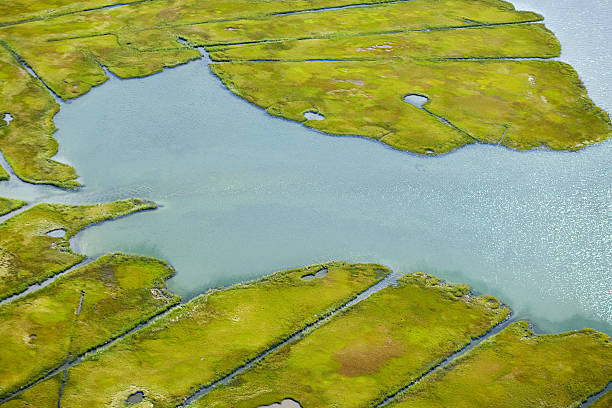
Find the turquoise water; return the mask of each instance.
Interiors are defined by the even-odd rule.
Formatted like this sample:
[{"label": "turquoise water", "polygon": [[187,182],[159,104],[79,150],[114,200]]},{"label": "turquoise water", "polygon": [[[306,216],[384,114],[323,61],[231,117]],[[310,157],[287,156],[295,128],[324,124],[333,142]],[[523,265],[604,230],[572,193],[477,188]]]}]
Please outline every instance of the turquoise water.
[{"label": "turquoise water", "polygon": [[[612,257],[611,248],[612,214],[611,165],[612,144],[607,142],[577,153],[539,151],[522,153],[494,146],[472,145],[440,158],[421,157],[392,150],[380,144],[358,138],[328,136],[271,116],[229,93],[201,60],[148,78],[129,80],[114,79],[73,102],[65,104],[56,118],[61,159],[76,167],[86,188],[75,194],[12,182],[0,184],[0,195],[43,201],[88,203],[136,196],[156,201],[162,208],[84,230],[76,243],[81,251],[93,257],[111,251],[124,251],[166,258],[178,271],[168,285],[186,299],[209,288],[255,278],[279,269],[332,260],[380,262],[400,273],[426,271],[452,281],[469,283],[478,291],[497,295],[521,317],[531,319],[540,330],[555,331],[589,326],[612,333]],[[612,62],[596,53],[600,31],[596,26],[582,27],[581,41],[567,43],[563,57],[578,69],[596,102],[610,111],[612,100],[608,78]],[[562,37],[572,36],[582,20],[577,12],[571,25],[554,18],[546,23]],[[545,13],[556,5],[546,1],[524,7]],[[601,27],[607,27],[611,11],[594,14]],[[579,56],[593,51],[591,62],[584,62]],[[610,43],[610,29],[603,32]]]}]

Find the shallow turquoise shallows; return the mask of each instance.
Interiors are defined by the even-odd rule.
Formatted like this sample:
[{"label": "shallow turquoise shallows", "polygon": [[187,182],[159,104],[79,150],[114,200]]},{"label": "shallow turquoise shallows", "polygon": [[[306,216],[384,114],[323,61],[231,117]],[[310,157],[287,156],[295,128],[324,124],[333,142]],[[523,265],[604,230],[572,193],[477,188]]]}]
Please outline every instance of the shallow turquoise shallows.
[{"label": "shallow turquoise shallows", "polygon": [[[212,287],[255,278],[279,269],[332,260],[380,262],[391,267],[398,273],[425,271],[500,297],[519,317],[531,319],[540,330],[553,331],[590,326],[612,334],[611,253],[612,210],[611,169],[612,143],[607,142],[577,153],[541,151],[517,152],[495,146],[473,145],[441,157],[421,157],[388,149],[381,144],[363,139],[322,135],[297,124],[270,116],[228,92],[201,60],[145,79],[113,80],[63,107],[56,118],[60,148],[59,158],[74,165],[86,187],[76,194],[11,182],[0,185],[0,195],[32,200],[81,203],[103,201],[135,196],[155,200],[162,208],[93,227],[78,235],[79,250],[93,257],[111,251],[125,251],[165,258],[178,270],[169,287],[187,298]],[[610,89],[612,62],[598,46],[612,42],[608,24],[612,19],[610,8],[595,0],[590,13],[587,3],[565,1],[565,9],[552,0],[519,6],[551,15],[547,22],[565,44],[563,59],[577,67],[596,103],[610,111],[612,104]]]}]

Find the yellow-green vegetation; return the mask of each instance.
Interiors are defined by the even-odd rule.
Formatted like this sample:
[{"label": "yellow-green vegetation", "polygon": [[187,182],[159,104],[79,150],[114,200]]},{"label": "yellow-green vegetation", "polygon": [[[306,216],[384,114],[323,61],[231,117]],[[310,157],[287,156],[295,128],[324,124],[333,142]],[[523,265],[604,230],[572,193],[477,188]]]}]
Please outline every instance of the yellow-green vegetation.
[{"label": "yellow-green vegetation", "polygon": [[37,19],[41,19],[86,9],[123,3],[126,1],[116,0],[84,0],[80,1],[68,0],[50,0],[42,1],[20,0],[12,0],[9,2],[4,2],[0,3],[0,26],[8,24],[22,22],[32,18]]},{"label": "yellow-green vegetation", "polygon": [[519,25],[484,27],[476,27],[468,29],[444,31],[440,30],[370,35],[351,37],[263,42],[231,46],[209,47],[210,55],[213,61],[270,60],[296,61],[318,59],[364,59],[412,58],[425,59],[468,58],[502,58],[557,57],[560,52],[560,45],[552,33],[542,24]]},{"label": "yellow-green vegetation", "polygon": [[612,379],[612,345],[609,336],[589,330],[577,331],[554,335],[534,335],[526,322],[517,322],[438,372],[419,383],[402,396],[401,401],[389,406],[394,408],[449,407],[457,408],[480,407],[576,407],[589,396],[601,390]]},{"label": "yellow-green vegetation", "polygon": [[412,274],[401,278],[397,286],[386,288],[363,301],[295,344],[286,345],[268,357],[264,361],[229,384],[221,386],[194,403],[194,407],[216,407],[249,408],[271,404],[290,397],[305,407],[359,407],[372,406],[428,371],[454,352],[462,348],[474,338],[482,335],[507,317],[509,311],[491,296],[473,296],[465,285],[448,285],[433,277],[422,274]]},{"label": "yellow-green vegetation", "polygon": [[20,200],[13,199],[2,197],[0,197],[0,216],[3,215],[7,214],[22,207],[27,204],[27,202]]},{"label": "yellow-green vegetation", "polygon": [[357,37],[364,35],[431,29],[444,29],[499,24],[520,23],[541,21],[543,17],[533,12],[517,11],[508,3],[496,0],[413,0],[408,2],[399,2],[347,9],[330,10],[314,13],[279,15],[268,17],[253,18],[178,26],[175,31],[196,45],[209,45],[217,43],[236,43],[254,41],[274,41],[292,39]]},{"label": "yellow-green vegetation", "polygon": [[[75,265],[83,260],[85,256],[71,251],[68,239],[73,236],[80,230],[90,225],[124,216],[134,212],[157,208],[154,203],[138,199],[130,199],[102,204],[77,206],[60,204],[39,204],[9,219],[0,225],[0,299],[25,290],[28,286],[42,281]],[[59,229],[65,230],[65,237],[53,237],[46,233]]]},{"label": "yellow-green vegetation", "polygon": [[91,357],[70,369],[62,401],[62,408],[123,406],[127,396],[136,391],[143,391],[148,402],[158,407],[173,407],[197,387],[211,383],[286,338],[340,306],[387,275],[389,270],[377,264],[348,264],[335,262],[325,265],[329,270],[325,277],[306,281],[301,276],[320,270],[324,265],[279,272],[252,283],[242,284],[223,290],[210,291],[173,310],[146,328],[123,339],[106,350]]},{"label": "yellow-green vegetation", "polygon": [[[573,68],[561,62],[527,61],[404,61],[387,60],[378,62],[310,62],[301,64],[284,62],[213,64],[212,69],[235,93],[275,114],[297,121],[305,121],[304,111],[317,111],[327,119],[319,121],[307,121],[306,125],[329,133],[361,135],[376,139],[399,149],[422,153],[442,153],[475,141],[497,143],[507,128],[503,144],[518,149],[534,148],[544,144],[556,149],[576,149],[607,137],[611,128],[605,113],[591,103]],[[429,97],[426,109],[443,117],[460,129],[452,127],[425,111],[403,101],[407,94],[420,94]]]},{"label": "yellow-green vegetation", "polygon": [[56,375],[49,379],[39,383],[21,393],[14,398],[2,404],[1,403],[2,408],[58,408],[58,400],[62,383],[63,373],[60,375]]},{"label": "yellow-green vegetation", "polygon": [[125,332],[180,301],[179,296],[171,295],[166,291],[165,280],[173,274],[173,269],[163,262],[156,259],[112,253],[73,271],[44,288],[0,308],[0,336],[2,343],[0,350],[0,397],[29,383],[65,362],[70,354],[72,359],[101,344]]},{"label": "yellow-green vegetation", "polygon": [[52,118],[59,111],[59,106],[40,81],[30,75],[0,39],[0,113],[9,113],[14,119],[8,124],[0,118],[0,148],[6,160],[20,179],[32,183],[46,183],[65,188],[74,188],[80,185],[76,180],[78,176],[73,168],[67,165],[50,159],[58,152],[57,141],[51,137],[55,130]]},{"label": "yellow-green vegetation", "polygon": [[[215,65],[214,70],[232,91],[277,115],[304,122],[303,112],[310,110],[319,111],[326,119],[305,124],[333,134],[357,135],[376,139],[398,149],[424,154],[440,154],[473,142],[498,143],[505,129],[509,129],[501,144],[520,150],[543,146],[555,149],[575,150],[611,137],[612,130],[608,116],[590,101],[574,69],[557,61],[495,61],[488,65],[475,60],[450,65],[445,59],[462,58],[498,59],[524,57],[549,58],[559,55],[559,42],[538,22],[543,18],[536,13],[515,10],[511,4],[500,0],[448,0],[376,1],[357,7],[324,9],[358,4],[350,0],[282,0],[136,1],[114,8],[100,8],[118,2],[110,0],[71,1],[49,0],[34,3],[20,0],[12,7],[0,6],[0,41],[3,45],[0,70],[2,80],[0,111],[13,114],[15,119],[8,127],[0,123],[0,148],[18,176],[28,182],[53,184],[65,188],[78,187],[76,172],[70,166],[50,160],[57,150],[52,119],[59,107],[40,81],[29,75],[16,58],[23,59],[54,92],[64,99],[76,98],[107,79],[103,66],[122,78],[145,76],[200,57],[193,45],[211,47],[215,59],[229,62]],[[334,62],[313,64],[303,61],[312,59],[353,60],[349,67],[341,67],[360,77],[344,79]],[[425,111],[402,102],[403,95],[417,92],[430,98]],[[286,62],[251,65],[239,64],[244,60],[280,59]],[[264,42],[250,45],[230,45],[243,42]],[[420,75],[409,75],[415,65]],[[352,81],[337,89],[342,80]],[[187,44],[178,43],[177,38],[187,39]],[[359,60],[382,60],[379,64]],[[438,115],[451,123],[440,122]]]},{"label": "yellow-green vegetation", "polygon": [[608,393],[601,397],[601,398],[591,405],[591,408],[612,408],[612,392],[608,392]]}]

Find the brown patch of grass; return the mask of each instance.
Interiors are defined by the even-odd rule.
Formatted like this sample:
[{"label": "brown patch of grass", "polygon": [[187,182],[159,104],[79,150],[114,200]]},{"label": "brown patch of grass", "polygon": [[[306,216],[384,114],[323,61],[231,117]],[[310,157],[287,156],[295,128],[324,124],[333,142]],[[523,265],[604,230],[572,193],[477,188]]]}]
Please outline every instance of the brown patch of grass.
[{"label": "brown patch of grass", "polygon": [[400,342],[390,338],[382,340],[378,340],[372,343],[364,344],[354,344],[336,352],[333,359],[342,364],[338,371],[341,375],[348,377],[355,377],[374,374],[390,360],[394,358],[402,356],[405,352],[405,345]]}]

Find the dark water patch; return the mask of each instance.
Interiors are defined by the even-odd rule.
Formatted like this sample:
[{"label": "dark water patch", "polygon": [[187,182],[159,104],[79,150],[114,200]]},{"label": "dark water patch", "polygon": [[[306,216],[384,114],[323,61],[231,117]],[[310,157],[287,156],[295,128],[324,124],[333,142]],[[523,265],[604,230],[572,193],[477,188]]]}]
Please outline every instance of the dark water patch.
[{"label": "dark water patch", "polygon": [[143,391],[138,391],[131,394],[126,398],[125,402],[128,404],[132,405],[137,404],[143,401],[145,396]]},{"label": "dark water patch", "polygon": [[328,268],[322,268],[322,269],[315,273],[315,278],[322,278],[326,276],[328,272]]}]

